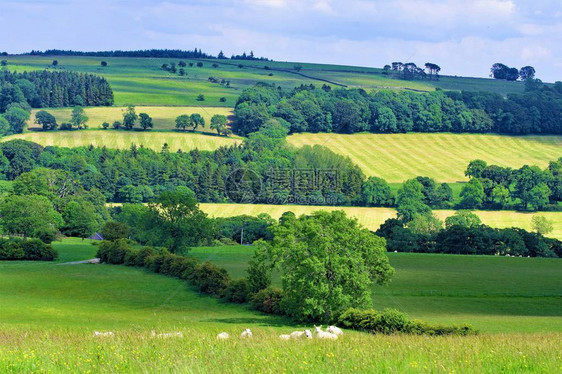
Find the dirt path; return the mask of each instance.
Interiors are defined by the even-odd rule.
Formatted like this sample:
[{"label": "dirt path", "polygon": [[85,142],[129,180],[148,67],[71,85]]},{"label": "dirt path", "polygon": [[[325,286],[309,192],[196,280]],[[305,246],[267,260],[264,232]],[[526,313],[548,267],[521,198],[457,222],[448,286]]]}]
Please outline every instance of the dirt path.
[{"label": "dirt path", "polygon": [[86,264],[97,264],[101,261],[100,260],[99,258],[95,258],[93,259],[85,260],[62,263],[56,264],[59,265],[69,265]]}]

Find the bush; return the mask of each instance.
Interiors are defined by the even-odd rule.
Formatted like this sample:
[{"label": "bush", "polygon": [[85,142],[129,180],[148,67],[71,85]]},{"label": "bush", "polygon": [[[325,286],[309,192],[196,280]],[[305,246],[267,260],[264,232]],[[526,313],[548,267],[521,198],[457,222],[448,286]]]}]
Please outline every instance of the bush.
[{"label": "bush", "polygon": [[60,127],[58,128],[61,130],[72,130],[72,125],[73,124],[69,123],[64,122],[66,123],[61,123]]},{"label": "bush", "polygon": [[226,97],[222,97],[218,100],[221,102],[226,102]]},{"label": "bush", "polygon": [[198,260],[192,257],[185,257],[185,259],[182,264],[183,268],[182,272],[178,277],[182,279],[191,281],[193,279],[194,275],[195,267],[199,264]]},{"label": "bush", "polygon": [[102,262],[113,264],[123,264],[125,260],[125,256],[130,252],[133,252],[133,248],[131,247],[126,239],[119,239],[114,241],[102,241],[99,246],[97,256],[100,260]]},{"label": "bush", "polygon": [[122,127],[122,123],[119,121],[114,121],[112,125],[114,129],[120,129]]},{"label": "bush", "polygon": [[205,96],[203,94],[199,94],[196,99],[198,101],[205,101]]},{"label": "bush", "polygon": [[108,129],[110,125],[109,124],[108,122],[103,122],[102,124],[102,128],[104,129]]},{"label": "bush", "polygon": [[25,259],[29,260],[40,261],[52,261],[58,257],[57,251],[52,248],[52,246],[44,243],[38,239],[30,239],[22,242],[22,247],[24,254]]},{"label": "bush", "polygon": [[162,265],[166,256],[167,255],[159,254],[154,254],[146,257],[144,261],[144,266],[151,271],[155,273],[159,273]]},{"label": "bush", "polygon": [[130,228],[128,224],[114,221],[110,221],[105,223],[100,232],[104,240],[108,240],[110,241],[124,238],[128,238],[130,232]]},{"label": "bush", "polygon": [[375,333],[391,334],[398,333],[406,333],[418,335],[430,335],[434,336],[443,335],[458,335],[460,336],[473,335],[478,332],[468,325],[454,326],[448,326],[430,325],[424,322],[415,320],[411,322],[404,313],[394,309],[385,309],[381,314],[372,309],[364,310],[350,308],[340,316],[338,321],[343,327]]},{"label": "bush", "polygon": [[249,297],[249,284],[247,278],[243,278],[230,281],[225,291],[225,297],[228,301],[236,303],[244,303],[248,301]]},{"label": "bush", "polygon": [[25,260],[25,254],[22,248],[20,241],[0,239],[0,260]]},{"label": "bush", "polygon": [[191,278],[192,283],[196,286],[199,291],[207,294],[222,295],[226,289],[229,282],[229,277],[226,270],[207,261],[197,265],[194,269],[193,275]]},{"label": "bush", "polygon": [[278,288],[271,286],[265,289],[264,289],[253,295],[250,301],[251,306],[255,309],[262,312],[272,314],[277,314],[279,315],[284,314],[281,305],[281,301],[283,297],[283,291]]}]

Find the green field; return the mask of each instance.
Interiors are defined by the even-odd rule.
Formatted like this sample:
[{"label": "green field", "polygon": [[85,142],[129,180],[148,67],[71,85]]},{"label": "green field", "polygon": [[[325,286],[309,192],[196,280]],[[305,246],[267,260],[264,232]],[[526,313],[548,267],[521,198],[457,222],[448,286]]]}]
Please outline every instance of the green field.
[{"label": "green field", "polygon": [[[267,213],[277,220],[285,211],[291,211],[298,215],[310,213],[317,210],[344,210],[348,216],[357,218],[360,223],[367,228],[374,231],[387,219],[396,217],[396,212],[393,208],[363,207],[339,207],[317,206],[291,205],[245,204],[224,204],[202,203],[200,208],[212,217],[225,217],[245,214],[256,216],[261,213]],[[536,214],[547,217],[553,224],[555,230],[547,236],[555,238],[562,239],[562,213],[558,212],[550,212],[528,213],[509,211],[474,211],[481,219],[483,223],[493,227],[501,228],[510,227],[520,227],[531,231],[531,217]],[[455,210],[433,210],[434,214],[442,220],[449,216],[454,214]]]},{"label": "green field", "polygon": [[[288,89],[303,84],[314,84],[318,86],[330,83],[373,90],[384,89],[410,89],[430,91],[438,87],[455,90],[486,90],[504,94],[523,91],[524,84],[520,82],[504,82],[481,78],[442,77],[440,81],[414,81],[396,80],[382,74],[382,70],[377,68],[285,62],[205,60],[196,60],[182,59],[188,63],[203,62],[203,67],[186,67],[187,76],[182,76],[164,71],[160,68],[162,64],[178,63],[180,59],[58,56],[53,57],[35,56],[7,56],[8,68],[13,71],[24,71],[54,69],[51,64],[54,58],[58,61],[57,70],[69,70],[97,74],[106,77],[115,92],[115,105],[121,106],[132,103],[137,105],[218,106],[233,107],[241,90],[260,81],[270,82]],[[230,81],[230,87],[208,81],[210,76],[221,80]],[[199,94],[205,94],[205,101],[196,101]],[[298,74],[294,69],[296,63],[303,68]],[[109,64],[105,67],[99,66],[102,60]],[[218,101],[222,97],[226,98],[225,102]],[[219,67],[211,67],[215,62]],[[265,65],[271,69],[266,71]]]},{"label": "green field", "polygon": [[518,168],[526,164],[546,167],[549,161],[557,159],[562,156],[562,136],[509,136],[485,134],[419,133],[397,134],[375,134],[365,133],[352,135],[319,133],[317,134],[296,134],[289,137],[289,142],[297,147],[317,144],[325,146],[337,153],[350,157],[363,171],[366,175],[382,177],[389,182],[399,182],[418,176],[429,176],[441,182],[467,181],[464,172],[469,162],[475,159],[482,159],[491,164]]},{"label": "green field", "polygon": [[[545,296],[546,291],[560,295],[560,279],[557,260],[451,256],[435,256],[391,254],[390,258],[397,271],[394,281],[385,291],[395,298],[407,295],[425,305],[417,311],[406,310],[410,316],[422,315],[441,321],[457,320],[504,332],[491,334],[486,331],[476,337],[454,337],[378,336],[347,331],[343,338],[335,342],[313,341],[280,342],[277,335],[298,329],[285,319],[258,314],[244,307],[224,303],[210,297],[200,296],[178,280],[123,266],[24,262],[0,262],[0,372],[215,372],[227,373],[250,372],[397,372],[556,372],[562,370],[559,343],[561,338],[560,297]],[[58,263],[91,258],[97,248],[77,239],[68,239],[55,245],[62,256]],[[184,338],[152,338],[150,332],[153,328],[157,332],[182,331]],[[254,339],[242,342],[236,336],[246,327],[253,328]],[[229,331],[234,338],[219,343],[214,337],[221,331]],[[94,330],[115,332],[115,337],[93,338]],[[473,308],[467,310],[453,301],[468,297]],[[419,293],[426,287],[449,294],[434,296]],[[462,309],[463,314],[442,315],[445,307]],[[221,264],[220,247],[211,260]],[[434,302],[436,298],[450,301],[444,304]],[[490,286],[488,293],[480,288]],[[523,304],[518,295],[527,300]],[[409,301],[402,297],[401,304]]]},{"label": "green field", "polygon": [[[437,323],[444,322],[451,324],[469,323],[480,330],[490,332],[562,332],[562,275],[560,271],[562,265],[559,259],[529,258],[511,258],[488,256],[472,256],[406,253],[388,253],[391,265],[397,270],[389,286],[373,286],[374,309],[394,308],[404,311],[412,318],[427,320]],[[241,277],[246,275],[245,270],[254,250],[251,246],[195,247],[190,254],[202,260],[208,260],[226,268],[233,277]],[[274,276],[274,283],[280,287],[279,276]]]},{"label": "green field", "polygon": [[214,150],[221,146],[226,146],[239,143],[239,139],[231,137],[216,136],[206,135],[201,133],[179,132],[136,131],[114,130],[83,130],[77,131],[37,132],[32,132],[4,137],[0,141],[8,141],[12,139],[22,139],[30,141],[46,146],[77,147],[93,145],[101,147],[105,146],[109,148],[124,149],[128,149],[133,144],[150,148],[156,150],[161,150],[165,142],[169,145],[170,150],[175,151],[179,149],[183,151],[188,151],[197,148],[200,150]]},{"label": "green field", "polygon": [[[145,106],[144,106],[137,106],[135,110],[137,114],[145,112],[152,117],[155,130],[171,130],[175,129],[175,120],[179,115],[197,113],[203,116],[206,125],[205,128],[198,128],[197,131],[202,132],[216,134],[216,131],[210,129],[210,121],[212,116],[216,114],[224,115],[228,117],[233,114],[231,108],[215,107],[200,107],[196,106],[188,107]],[[85,113],[89,118],[87,124],[90,129],[100,129],[103,122],[110,123],[110,130],[114,121],[123,121],[123,115],[124,107],[89,107],[85,109]],[[46,108],[45,110],[54,115],[58,123],[70,122],[72,108]],[[41,129],[41,126],[34,123],[35,119],[35,114],[39,109],[32,110],[28,126],[29,129]],[[135,127],[139,128],[138,123]]]}]

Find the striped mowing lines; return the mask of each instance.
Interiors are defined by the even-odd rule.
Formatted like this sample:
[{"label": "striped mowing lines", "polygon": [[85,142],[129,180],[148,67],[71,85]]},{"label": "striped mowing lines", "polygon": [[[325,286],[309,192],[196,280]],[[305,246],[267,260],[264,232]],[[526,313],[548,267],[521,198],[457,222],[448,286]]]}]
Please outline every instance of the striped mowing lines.
[{"label": "striped mowing lines", "polygon": [[[288,205],[244,204],[224,204],[202,203],[200,208],[212,217],[226,217],[240,215],[249,215],[256,216],[261,213],[267,213],[277,220],[284,212],[291,211],[297,215],[306,214],[319,210],[333,211],[334,210],[344,210],[348,216],[357,218],[360,223],[370,230],[375,231],[385,220],[396,217],[396,211],[390,208],[340,207]],[[531,218],[535,215],[544,216],[552,222],[554,226],[554,231],[546,236],[562,239],[562,212],[554,212],[525,213],[512,211],[475,211],[484,224],[497,228],[518,227],[528,230],[532,230],[531,223]],[[443,220],[447,217],[452,215],[456,212],[452,210],[434,210],[436,216]]]},{"label": "striped mowing lines", "polygon": [[196,148],[200,150],[214,150],[221,146],[226,146],[239,143],[239,139],[215,136],[211,136],[198,133],[182,132],[151,132],[104,130],[82,130],[76,131],[34,132],[10,136],[1,139],[1,141],[6,141],[14,139],[22,139],[34,142],[44,146],[78,147],[91,145],[95,146],[119,149],[127,149],[133,144],[150,148],[159,151],[166,142],[172,152],[180,149],[183,151],[188,151]]},{"label": "striped mowing lines", "polygon": [[332,134],[320,133],[318,134],[296,134],[289,137],[289,143],[299,147],[305,145],[323,145],[342,155],[349,156],[363,171],[366,175],[381,177],[392,183],[399,182],[418,176],[429,176],[441,182],[465,181],[464,171],[471,160],[482,159],[491,164],[518,168],[526,164],[546,167],[549,161],[562,157],[562,136],[509,136],[486,134],[417,133],[399,134]]}]

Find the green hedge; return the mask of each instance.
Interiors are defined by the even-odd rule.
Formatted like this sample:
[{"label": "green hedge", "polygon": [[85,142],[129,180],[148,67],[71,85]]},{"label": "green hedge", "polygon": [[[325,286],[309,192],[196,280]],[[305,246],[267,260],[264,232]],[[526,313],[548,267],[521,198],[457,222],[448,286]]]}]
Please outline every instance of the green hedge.
[{"label": "green hedge", "polygon": [[0,239],[0,260],[19,260],[42,261],[52,261],[58,257],[58,253],[50,244],[46,244],[38,239],[29,239],[25,240],[19,239]]},{"label": "green hedge", "polygon": [[456,335],[463,336],[476,334],[478,332],[469,325],[453,326],[448,326],[430,325],[424,322],[409,319],[404,313],[394,309],[386,309],[382,312],[378,312],[372,309],[364,310],[350,308],[340,316],[338,321],[340,325],[346,328],[375,333],[389,334],[402,333],[437,336],[446,335]]}]

